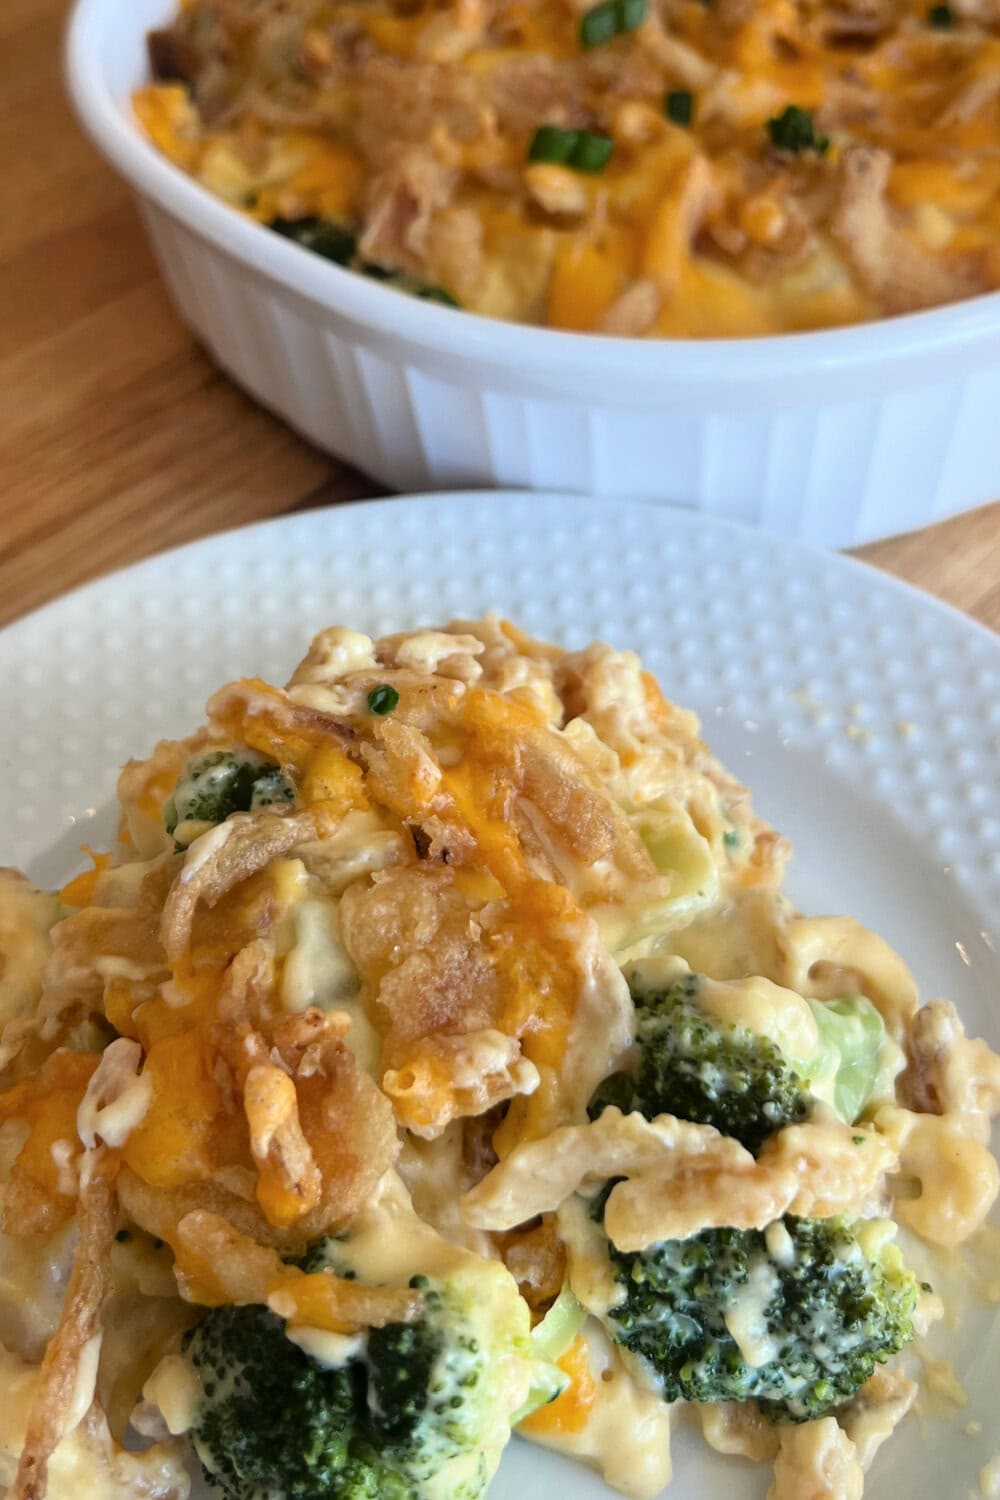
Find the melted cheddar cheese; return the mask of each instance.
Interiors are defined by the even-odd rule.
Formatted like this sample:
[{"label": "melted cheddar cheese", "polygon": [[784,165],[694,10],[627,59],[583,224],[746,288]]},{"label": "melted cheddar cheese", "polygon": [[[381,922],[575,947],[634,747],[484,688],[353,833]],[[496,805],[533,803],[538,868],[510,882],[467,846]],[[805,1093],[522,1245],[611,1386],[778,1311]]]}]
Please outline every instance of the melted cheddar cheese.
[{"label": "melted cheddar cheese", "polygon": [[[133,97],[138,120],[159,150],[240,211],[355,269],[484,314],[567,330],[656,337],[754,336],[848,324],[955,300],[1000,286],[1000,89],[1000,39],[995,12],[976,0],[929,8],[920,0],[710,0],[641,0],[624,11],[580,0],[324,0],[186,0],[173,26],[150,37],[154,82]],[[575,170],[571,151],[581,135],[611,152],[600,170]]]}]

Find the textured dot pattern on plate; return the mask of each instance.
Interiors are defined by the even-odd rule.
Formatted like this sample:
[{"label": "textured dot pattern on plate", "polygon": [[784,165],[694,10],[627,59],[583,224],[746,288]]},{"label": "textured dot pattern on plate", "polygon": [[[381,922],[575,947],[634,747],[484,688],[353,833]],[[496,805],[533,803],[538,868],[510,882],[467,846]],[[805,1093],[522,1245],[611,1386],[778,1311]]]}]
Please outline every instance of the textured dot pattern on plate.
[{"label": "textured dot pattern on plate", "polygon": [[[298,516],[209,539],[86,587],[0,633],[0,722],[4,727],[0,789],[1,863],[23,864],[42,883],[57,884],[82,864],[79,845],[111,837],[110,806],[118,764],[198,722],[206,695],[231,676],[255,674],[283,681],[318,627],[341,621],[376,634],[497,607],[531,631],[575,646],[598,636],[640,652],[670,695],[700,712],[707,740],[752,788],[760,811],[794,839],[791,896],[810,912],[849,912],[881,932],[912,963],[925,994],[950,993],[970,1026],[1000,1043],[1000,922],[1000,640],[947,608],[855,562],[698,515],[658,507],[497,492],[356,505]],[[879,1456],[866,1495],[927,1500],[964,1493],[989,1455],[990,1395],[1000,1377],[1000,1315],[992,1314],[952,1354],[973,1399],[962,1420],[922,1443],[915,1423]],[[518,1442],[507,1456],[490,1500],[539,1500],[562,1481],[578,1500],[610,1496],[595,1475]],[[764,1473],[708,1453],[691,1434],[680,1432],[673,1500],[764,1495]],[[984,1422],[982,1442],[961,1433],[970,1416]]]}]

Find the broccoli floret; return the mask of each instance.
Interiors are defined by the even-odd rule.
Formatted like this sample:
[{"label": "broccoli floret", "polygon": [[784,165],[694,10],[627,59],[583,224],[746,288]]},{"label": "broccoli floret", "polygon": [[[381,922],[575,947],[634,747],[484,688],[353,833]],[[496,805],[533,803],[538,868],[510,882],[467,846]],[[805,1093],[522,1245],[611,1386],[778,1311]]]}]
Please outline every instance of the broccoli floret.
[{"label": "broccoli floret", "polygon": [[[721,1228],[627,1253],[607,1246],[621,1295],[606,1317],[615,1340],[644,1361],[668,1401],[757,1401],[773,1419],[809,1420],[848,1400],[880,1364],[910,1340],[918,1286],[881,1225],[840,1219],[808,1220],[789,1216],[761,1232]],[[592,1118],[612,1104],[653,1117],[662,1113],[712,1126],[756,1152],[776,1130],[803,1120],[814,1106],[806,1080],[822,1075],[826,1091],[844,1110],[857,1110],[874,1087],[885,1030],[869,1002],[850,1000],[821,1011],[816,1055],[806,1062],[789,1057],[768,1037],[711,1015],[703,992],[710,981],[668,965],[636,963],[628,977],[636,1011],[636,1046],[632,1068],[605,1079],[590,1103]],[[612,1182],[596,1199],[593,1215],[600,1221]]]},{"label": "broccoli floret", "polygon": [[431,301],[452,307],[460,306],[456,299],[441,287],[422,281],[403,272],[383,266],[359,256],[357,236],[352,229],[338,221],[315,216],[306,216],[296,219],[278,217],[270,221],[269,226],[273,231],[330,261],[391,286],[397,290],[421,300]]},{"label": "broccoli floret", "polygon": [[[667,1401],[757,1401],[772,1420],[812,1420],[848,1400],[881,1364],[913,1337],[912,1319],[919,1288],[880,1220],[857,1225],[846,1219],[810,1220],[788,1216],[764,1231],[708,1230],[683,1241],[662,1242],[630,1255],[608,1246],[622,1298],[607,1315],[614,1339],[646,1362]],[[597,1202],[595,1214],[602,1217],[606,1192]]]},{"label": "broccoli floret", "polygon": [[[213,1309],[187,1337],[186,1352],[200,1375],[204,1398],[192,1436],[207,1479],[232,1500],[443,1500],[479,1500],[486,1490],[530,1384],[528,1371],[534,1369],[527,1307],[505,1269],[483,1261],[438,1278],[414,1277],[424,1302],[418,1321],[370,1329],[341,1365],[326,1368],[288,1338],[281,1320],[262,1307]],[[306,1264],[311,1271],[338,1262],[339,1242],[328,1241]]]},{"label": "broccoli floret", "polygon": [[830,145],[830,137],[817,133],[811,113],[796,105],[788,105],[781,114],[767,121],[767,129],[772,144],[778,149],[797,154],[807,150],[815,151],[820,157],[826,153]]},{"label": "broccoli floret", "polygon": [[339,265],[348,266],[354,259],[357,249],[357,236],[351,229],[335,220],[312,216],[306,216],[295,219],[278,217],[270,221],[269,227],[280,235]]},{"label": "broccoli floret", "polygon": [[809,1100],[802,1077],[774,1043],[743,1026],[718,1022],[699,1009],[698,996],[704,981],[698,975],[686,973],[664,987],[645,977],[641,964],[630,974],[630,987],[636,1010],[637,1061],[635,1074],[615,1073],[599,1087],[590,1104],[592,1118],[612,1103],[624,1110],[638,1110],[648,1118],[664,1113],[714,1127],[756,1152],[775,1130],[803,1120],[809,1112]]},{"label": "broccoli floret", "polygon": [[324,1371],[286,1338],[282,1320],[263,1307],[216,1307],[186,1339],[186,1351],[201,1379],[204,1397],[192,1435],[205,1474],[218,1490],[236,1500],[251,1500],[281,1494],[289,1500],[304,1500],[323,1494],[355,1500],[377,1493],[366,1476],[368,1467],[352,1449],[354,1414],[362,1395],[363,1367],[352,1364]]},{"label": "broccoli floret", "polygon": [[164,822],[167,833],[175,834],[178,846],[183,848],[202,830],[199,825],[220,824],[233,813],[275,807],[286,810],[295,802],[296,790],[291,776],[276,763],[245,748],[219,750],[190,760],[164,808]]},{"label": "broccoli floret", "polygon": [[367,261],[358,261],[354,268],[370,279],[380,281],[396,290],[420,300],[429,301],[457,309],[461,305],[453,296],[444,289],[431,283],[426,283],[405,273]]},{"label": "broccoli floret", "polygon": [[826,1001],[811,999],[807,1001],[818,1027],[819,1047],[811,1059],[796,1062],[813,1094],[825,1098],[843,1120],[851,1124],[860,1116],[874,1096],[891,1085],[891,1079],[903,1064],[903,1054],[887,1035],[882,1017],[872,1003],[864,996],[849,996]]}]

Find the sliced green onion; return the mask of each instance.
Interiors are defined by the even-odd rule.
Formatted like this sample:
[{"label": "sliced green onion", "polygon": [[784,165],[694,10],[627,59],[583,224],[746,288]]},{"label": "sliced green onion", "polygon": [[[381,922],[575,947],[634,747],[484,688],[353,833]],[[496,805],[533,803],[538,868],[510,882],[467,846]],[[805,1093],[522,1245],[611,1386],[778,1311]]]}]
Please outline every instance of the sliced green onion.
[{"label": "sliced green onion", "polygon": [[569,1378],[555,1362],[571,1345],[585,1323],[587,1312],[566,1283],[543,1319],[532,1331],[532,1351],[534,1360],[531,1383],[528,1394],[523,1404],[511,1419],[511,1425],[515,1426],[534,1411],[558,1398],[569,1386]]},{"label": "sliced green onion", "polygon": [[546,124],[536,131],[528,151],[528,161],[564,165],[579,172],[594,173],[602,171],[614,151],[614,141],[610,136],[587,130],[567,130]]},{"label": "sliced green onion", "polygon": [[298,219],[276,218],[270,221],[269,227],[280,235],[339,265],[346,266],[354,257],[356,250],[356,237],[351,230],[335,221],[315,216],[307,216]]},{"label": "sliced green onion", "polygon": [[645,19],[647,7],[647,0],[619,0],[619,32],[623,33],[638,29]]},{"label": "sliced green onion", "polygon": [[607,43],[618,33],[618,22],[616,12],[616,0],[604,0],[585,13],[581,19],[579,27],[579,36],[580,44],[585,50]]},{"label": "sliced green onion", "polygon": [[529,148],[528,161],[560,164],[568,164],[579,141],[580,132],[551,125],[542,125],[536,131]]},{"label": "sliced green onion", "polygon": [[666,116],[674,123],[680,126],[687,127],[691,125],[693,117],[694,98],[692,92],[685,90],[671,90],[666,93],[664,100],[664,108]]},{"label": "sliced green onion", "polygon": [[797,105],[790,105],[779,115],[767,121],[767,129],[772,143],[779,149],[795,153],[813,149],[818,155],[824,155],[830,144],[829,137],[816,133],[812,115]]},{"label": "sliced green onion", "polygon": [[646,18],[647,0],[602,0],[583,15],[579,28],[580,45],[586,49],[605,44],[618,35],[637,29]]},{"label": "sliced green onion", "polygon": [[383,716],[391,712],[399,705],[399,692],[389,684],[380,684],[369,692],[367,699],[368,710],[374,715]]},{"label": "sliced green onion", "polygon": [[945,3],[933,4],[928,10],[926,19],[929,26],[934,29],[946,30],[951,28],[953,21],[953,16],[949,5]]},{"label": "sliced green onion", "polygon": [[612,137],[589,131],[581,131],[580,139],[570,159],[569,165],[577,171],[592,173],[600,172],[607,164],[613,152],[614,144]]},{"label": "sliced green onion", "polygon": [[404,273],[366,261],[356,261],[354,268],[370,279],[379,281],[397,290],[421,300],[430,301],[457,308],[461,304],[443,288],[423,282]]},{"label": "sliced green onion", "polygon": [[567,1281],[543,1318],[532,1331],[533,1351],[536,1357],[554,1362],[568,1349],[581,1330],[586,1320],[586,1310],[576,1298]]}]

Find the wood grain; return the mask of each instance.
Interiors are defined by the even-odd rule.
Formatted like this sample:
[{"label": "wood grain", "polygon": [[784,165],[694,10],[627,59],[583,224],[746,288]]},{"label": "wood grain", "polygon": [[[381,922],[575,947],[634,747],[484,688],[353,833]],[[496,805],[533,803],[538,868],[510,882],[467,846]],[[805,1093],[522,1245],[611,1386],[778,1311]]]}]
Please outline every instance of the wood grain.
[{"label": "wood grain", "polygon": [[[66,0],[4,0],[0,8],[0,152],[5,174],[4,212],[0,225],[0,625],[100,573],[212,532],[316,504],[330,504],[377,493],[373,481],[304,443],[232,385],[210,362],[170,308],[128,194],[76,129],[61,83],[61,36],[68,7]],[[1000,629],[1000,507],[999,503],[921,532],[860,549],[860,554]]]}]

